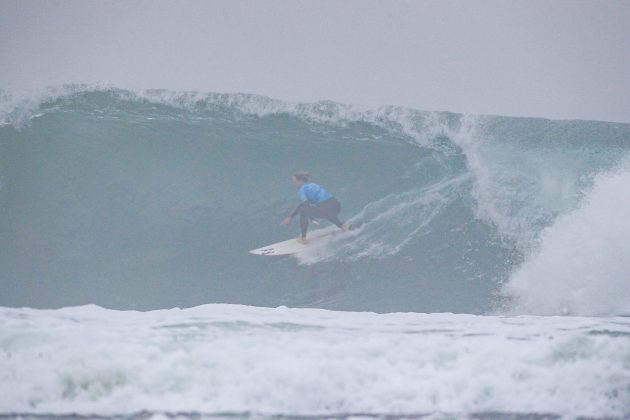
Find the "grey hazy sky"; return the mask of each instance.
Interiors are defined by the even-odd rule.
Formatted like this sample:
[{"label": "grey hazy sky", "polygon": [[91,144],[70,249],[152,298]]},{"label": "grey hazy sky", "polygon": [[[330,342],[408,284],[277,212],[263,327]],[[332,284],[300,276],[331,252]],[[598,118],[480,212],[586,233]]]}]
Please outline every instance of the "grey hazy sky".
[{"label": "grey hazy sky", "polygon": [[122,87],[257,93],[293,101],[331,100],[372,105],[393,104],[429,110],[571,119],[575,118],[630,122],[630,1],[328,1],[86,1],[0,0],[0,86],[9,89],[68,83],[108,83]]}]

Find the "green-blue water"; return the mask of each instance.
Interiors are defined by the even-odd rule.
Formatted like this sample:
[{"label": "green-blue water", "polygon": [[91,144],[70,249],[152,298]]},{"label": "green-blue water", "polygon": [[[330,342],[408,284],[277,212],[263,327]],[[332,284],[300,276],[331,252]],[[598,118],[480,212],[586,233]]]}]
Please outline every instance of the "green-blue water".
[{"label": "green-blue water", "polygon": [[[593,223],[594,236],[605,242],[615,242],[621,257],[629,248],[625,220],[608,220],[606,210],[618,208],[627,201],[630,173],[627,162],[630,151],[630,124],[474,116],[416,111],[393,107],[372,109],[332,103],[291,104],[251,95],[178,94],[162,91],[134,93],[120,90],[93,90],[74,87],[29,106],[5,94],[0,139],[0,306],[56,307],[92,303],[116,309],[144,309],[192,306],[207,303],[239,303],[247,305],[309,307],[348,310],[481,313],[512,305],[538,286],[521,281],[517,291],[505,287],[520,268],[536,263],[532,277],[549,276],[550,292],[564,297],[574,286],[559,281],[552,263],[536,260],[546,248],[546,238],[562,227],[555,222],[595,207],[598,221],[614,226],[603,230]],[[298,202],[289,176],[297,170],[309,170],[313,181],[323,184],[342,202],[341,218],[368,221],[361,235],[300,258],[266,258],[249,255],[248,250],[298,235],[297,222],[288,227],[278,225]],[[579,299],[555,304],[553,298],[541,312],[630,313],[623,280],[630,272],[629,259],[611,274],[604,259],[595,256],[587,274],[579,267],[568,278],[583,275],[596,278],[593,288],[608,291],[610,304],[594,304]],[[588,199],[592,191],[604,190],[614,176],[621,178],[618,194],[601,195],[597,204]],[[564,269],[572,267],[571,244],[567,244],[556,263]]]}]

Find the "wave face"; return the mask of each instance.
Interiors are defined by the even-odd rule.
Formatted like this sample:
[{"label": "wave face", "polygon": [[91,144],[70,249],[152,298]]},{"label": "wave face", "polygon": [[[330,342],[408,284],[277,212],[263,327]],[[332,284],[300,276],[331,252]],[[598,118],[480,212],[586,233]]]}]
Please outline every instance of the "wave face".
[{"label": "wave face", "polygon": [[[0,306],[56,307],[92,303],[123,310],[192,306],[210,302],[270,306],[302,306],[347,310],[482,313],[499,309],[523,313],[630,314],[630,234],[628,198],[630,194],[630,124],[475,116],[419,111],[396,107],[365,108],[328,102],[293,104],[253,95],[129,91],[72,86],[28,96],[4,92],[0,97]],[[367,221],[366,229],[294,258],[268,258],[251,256],[246,251],[297,235],[297,224],[282,228],[278,222],[298,204],[289,175],[302,168],[312,172],[314,181],[327,186],[342,203],[341,218]]]},{"label": "wave face", "polygon": [[47,310],[0,308],[0,414],[18,418],[95,418],[185,418],[390,418],[459,418],[482,419],[513,418],[626,418],[630,413],[630,319],[622,317],[593,317],[481,316],[466,314],[383,314],[329,311],[320,309],[256,308],[249,306],[213,304],[193,308],[142,312],[109,310],[93,306]]}]

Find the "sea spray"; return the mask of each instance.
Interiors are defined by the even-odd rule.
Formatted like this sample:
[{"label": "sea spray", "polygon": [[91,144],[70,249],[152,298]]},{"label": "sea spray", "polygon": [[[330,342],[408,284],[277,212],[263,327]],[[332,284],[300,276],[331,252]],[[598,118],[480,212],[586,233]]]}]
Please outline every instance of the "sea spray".
[{"label": "sea spray", "polygon": [[598,315],[615,314],[630,314],[630,162],[626,161],[614,170],[597,175],[592,188],[588,191],[577,209],[559,217],[554,224],[544,229],[540,236],[541,246],[517,269],[503,289],[504,293],[515,298],[515,310],[522,313],[551,314],[561,313]]}]

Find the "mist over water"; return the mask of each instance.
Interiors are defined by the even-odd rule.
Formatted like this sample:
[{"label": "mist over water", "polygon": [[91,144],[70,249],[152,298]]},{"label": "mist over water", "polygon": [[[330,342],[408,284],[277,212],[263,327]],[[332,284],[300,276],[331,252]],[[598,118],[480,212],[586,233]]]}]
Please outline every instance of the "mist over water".
[{"label": "mist over water", "polygon": [[[56,307],[92,303],[116,309],[149,309],[192,306],[208,303],[237,303],[262,306],[301,306],[346,310],[481,313],[500,311],[534,314],[630,314],[630,267],[629,184],[630,125],[587,121],[559,121],[424,112],[395,107],[370,108],[333,103],[293,104],[258,96],[101,89],[72,86],[37,95],[1,94],[0,125],[0,306]],[[248,250],[297,235],[297,224],[282,228],[279,223],[298,203],[289,175],[300,168],[310,171],[314,181],[325,185],[342,202],[341,218],[368,222],[364,230],[294,258],[266,258],[249,255]]]}]

